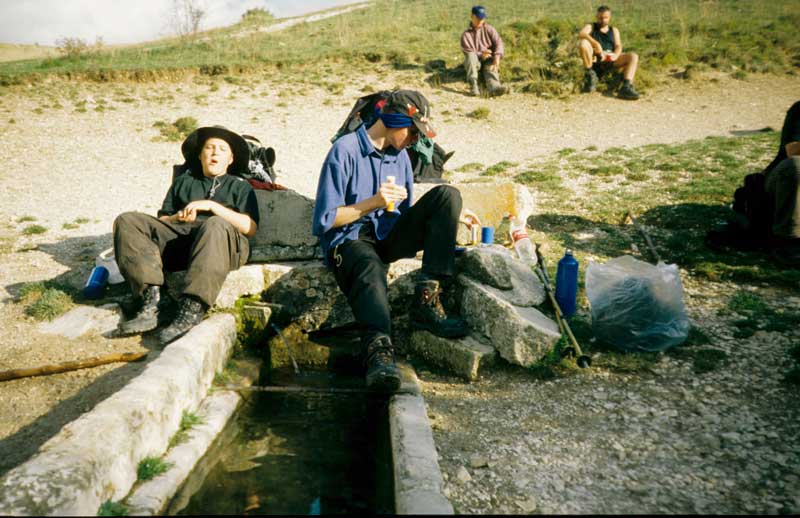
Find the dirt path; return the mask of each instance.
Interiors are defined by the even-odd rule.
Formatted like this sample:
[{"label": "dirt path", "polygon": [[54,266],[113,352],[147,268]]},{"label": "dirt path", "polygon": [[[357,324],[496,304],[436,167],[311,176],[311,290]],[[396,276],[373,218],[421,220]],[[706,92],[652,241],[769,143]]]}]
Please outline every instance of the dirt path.
[{"label": "dirt path", "polygon": [[[59,277],[80,286],[97,253],[111,245],[111,223],[116,215],[129,209],[155,213],[170,182],[172,164],[181,162],[179,143],[152,141],[158,134],[152,123],[192,115],[202,124],[221,124],[259,137],[278,151],[279,182],[313,197],[319,168],[329,147],[329,138],[344,119],[354,99],[365,92],[402,84],[423,90],[434,104],[434,123],[444,148],[457,151],[448,168],[454,169],[470,161],[490,165],[503,160],[521,163],[563,148],[634,146],[649,143],[669,143],[771,126],[779,130],[786,108],[797,99],[800,77],[755,77],[745,81],[679,82],[651,91],[642,101],[631,103],[596,95],[549,101],[519,94],[493,100],[468,98],[460,92],[430,88],[414,75],[405,71],[384,78],[368,77],[349,83],[340,96],[308,83],[293,85],[288,91],[273,78],[250,78],[248,87],[221,82],[217,90],[207,84],[119,85],[74,84],[66,83],[8,91],[0,98],[0,262],[0,369],[137,348],[138,341],[112,341],[97,337],[87,340],[68,341],[42,336],[13,300],[22,283]],[[0,384],[0,459],[0,474],[29,455],[64,424],[103,399],[136,373],[136,367],[109,366],[82,372]],[[454,498],[472,511],[518,511],[514,494],[496,505],[469,498],[453,485]],[[440,434],[444,468],[452,471],[461,459],[451,439]],[[439,404],[434,396],[431,405],[466,427],[470,421],[457,407]],[[471,400],[472,387],[446,381],[448,398]],[[493,407],[504,397],[490,380],[478,386],[489,393],[483,408]],[[489,119],[477,121],[465,115],[478,107],[489,107]],[[25,236],[22,231],[33,223],[48,228],[44,234]],[[513,486],[514,474],[497,471],[492,477]],[[600,507],[549,507],[554,510],[596,512]],[[525,397],[532,397],[539,388],[533,384]],[[35,222],[18,222],[24,215],[36,218]]]}]

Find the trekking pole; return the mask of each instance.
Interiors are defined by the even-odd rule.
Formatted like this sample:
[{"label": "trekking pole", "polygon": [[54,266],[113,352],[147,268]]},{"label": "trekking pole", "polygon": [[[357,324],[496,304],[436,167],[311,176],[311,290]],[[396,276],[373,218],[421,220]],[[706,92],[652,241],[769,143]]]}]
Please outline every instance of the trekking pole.
[{"label": "trekking pole", "polygon": [[627,223],[629,219],[637,230],[644,238],[652,255],[656,258],[656,263],[662,262],[661,258],[656,250],[654,245],[650,237],[641,225],[637,221],[634,217],[632,212],[629,208],[622,220],[623,225]]},{"label": "trekking pole", "polygon": [[543,283],[547,294],[555,313],[558,326],[562,333],[566,334],[572,346],[565,348],[562,354],[577,357],[576,362],[580,368],[587,368],[591,366],[591,358],[583,353],[568,323],[563,317],[562,311],[556,300],[544,262],[543,254],[540,251],[540,243],[535,245],[537,258],[536,271]]},{"label": "trekking pole", "polygon": [[103,356],[89,358],[81,360],[68,361],[60,363],[29,368],[24,368],[4,371],[0,371],[0,381],[6,381],[29,377],[39,376],[43,376],[99,366],[111,363],[132,362],[140,360],[147,356],[147,351],[138,352],[116,353]]}]

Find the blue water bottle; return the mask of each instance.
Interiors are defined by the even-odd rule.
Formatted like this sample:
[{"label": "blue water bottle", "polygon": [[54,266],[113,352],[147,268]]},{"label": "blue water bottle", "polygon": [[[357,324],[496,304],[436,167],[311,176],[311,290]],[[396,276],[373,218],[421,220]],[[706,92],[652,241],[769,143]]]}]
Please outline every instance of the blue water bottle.
[{"label": "blue water bottle", "polygon": [[564,317],[572,316],[576,311],[576,305],[578,274],[579,264],[572,254],[572,250],[566,249],[564,257],[559,262],[557,267],[555,297]]},{"label": "blue water bottle", "polygon": [[109,274],[108,269],[103,266],[95,266],[92,271],[86,284],[83,290],[84,296],[88,299],[97,299],[101,297],[108,280]]}]

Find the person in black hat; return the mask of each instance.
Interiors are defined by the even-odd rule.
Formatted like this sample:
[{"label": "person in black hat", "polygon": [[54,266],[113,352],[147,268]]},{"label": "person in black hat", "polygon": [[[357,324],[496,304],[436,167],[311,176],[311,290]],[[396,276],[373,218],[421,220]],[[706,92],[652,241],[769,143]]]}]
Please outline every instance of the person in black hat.
[{"label": "person in black hat", "polygon": [[471,11],[471,21],[469,26],[461,35],[461,46],[465,56],[464,66],[466,71],[467,79],[470,85],[470,95],[475,96],[481,95],[478,83],[479,72],[483,77],[489,96],[500,96],[507,92],[507,88],[501,84],[499,76],[499,63],[504,54],[504,46],[503,41],[496,29],[485,22],[487,15],[485,7],[476,4]]},{"label": "person in black hat", "polygon": [[451,186],[441,185],[432,189],[412,206],[413,174],[406,148],[414,144],[421,133],[432,139],[436,135],[429,123],[429,103],[419,92],[408,90],[397,90],[376,106],[378,118],[368,129],[363,125],[336,140],[326,158],[320,174],[312,223],[313,233],[320,238],[326,264],[333,270],[338,285],[347,298],[362,333],[361,338],[366,356],[366,384],[369,389],[392,392],[400,387],[400,374],[395,364],[387,281],[388,264],[402,258],[415,256],[418,251],[424,250],[421,275],[416,285],[410,316],[412,326],[446,337],[462,337],[469,331],[463,320],[447,316],[439,300],[441,285],[453,275],[457,227],[462,215],[462,201],[459,191]]},{"label": "person in black hat", "polygon": [[119,323],[118,330],[120,336],[141,333],[157,328],[162,298],[160,287],[164,284],[164,271],[186,270],[186,285],[179,300],[178,313],[173,322],[159,333],[159,341],[163,346],[181,336],[202,320],[206,312],[214,303],[228,272],[245,264],[249,256],[249,238],[255,234],[259,220],[257,200],[251,185],[236,174],[246,170],[249,160],[248,145],[241,136],[221,126],[199,128],[187,137],[181,148],[188,170],[174,180],[156,217],[137,212],[126,212],[116,218],[113,229],[115,255],[120,271],[129,284],[134,295],[141,300],[141,307],[133,318]]}]

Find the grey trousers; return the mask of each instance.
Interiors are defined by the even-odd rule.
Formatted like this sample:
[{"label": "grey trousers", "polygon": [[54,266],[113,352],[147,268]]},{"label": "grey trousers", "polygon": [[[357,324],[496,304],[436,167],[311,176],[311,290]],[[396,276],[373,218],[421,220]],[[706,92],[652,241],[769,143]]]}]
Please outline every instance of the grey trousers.
[{"label": "grey trousers", "polygon": [[481,60],[477,53],[465,53],[465,58],[464,65],[468,82],[477,81],[480,72],[488,89],[493,89],[501,86],[499,74],[491,69],[492,59]]},{"label": "grey trousers", "polygon": [[129,282],[132,291],[136,296],[141,295],[146,285],[164,285],[164,271],[187,271],[183,294],[197,297],[210,307],[214,304],[228,273],[244,265],[249,257],[249,240],[230,223],[218,216],[212,216],[204,220],[191,223],[168,223],[146,214],[135,212],[126,212],[116,218],[113,229],[115,257],[123,277]]},{"label": "grey trousers", "polygon": [[781,238],[800,238],[800,191],[798,187],[800,180],[800,157],[790,157],[782,161],[773,169],[766,174],[765,183],[765,189],[774,205],[772,229],[775,236]]}]

